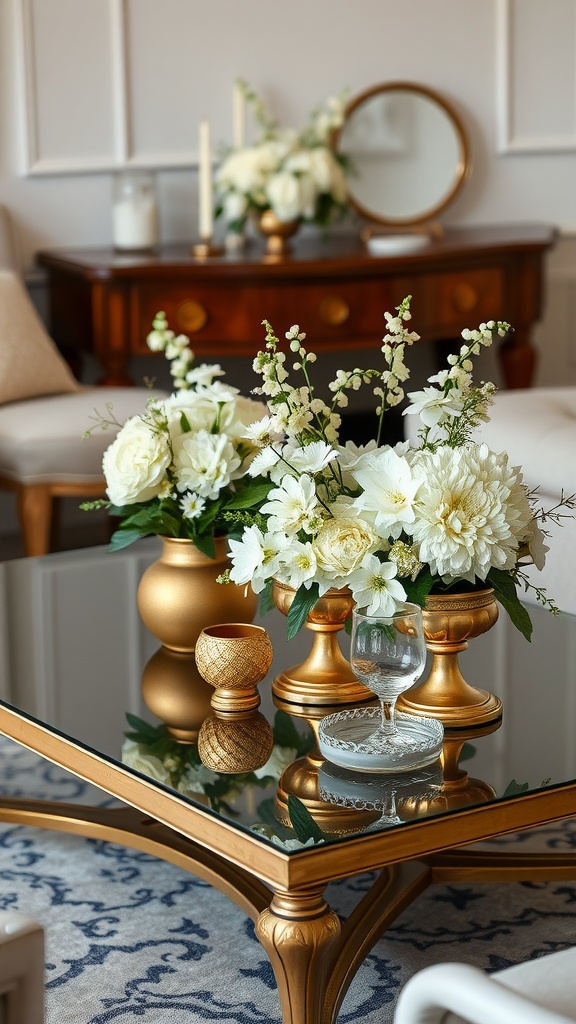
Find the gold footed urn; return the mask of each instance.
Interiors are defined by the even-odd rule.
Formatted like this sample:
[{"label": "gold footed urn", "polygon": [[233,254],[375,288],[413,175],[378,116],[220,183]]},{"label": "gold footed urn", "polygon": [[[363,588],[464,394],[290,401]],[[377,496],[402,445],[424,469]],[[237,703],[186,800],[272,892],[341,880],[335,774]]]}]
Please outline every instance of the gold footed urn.
[{"label": "gold footed urn", "polygon": [[290,252],[290,240],[297,232],[299,228],[299,220],[281,221],[270,208],[255,216],[256,223],[260,232],[266,239],[266,257],[274,259],[278,259]]},{"label": "gold footed urn", "polygon": [[161,557],[143,573],[137,594],[139,612],[145,624],[164,646],[179,652],[194,652],[197,639],[204,626],[225,621],[240,622],[251,622],[256,612],[257,598],[250,589],[230,584],[224,586],[216,582],[216,578],[230,566],[226,537],[215,538],[215,559],[211,558],[201,552],[191,540],[163,537]]},{"label": "gold footed urn", "polygon": [[196,664],[201,675],[214,689],[211,701],[212,711],[201,725],[198,737],[198,751],[204,766],[218,772],[233,773],[254,771],[264,765],[273,751],[273,730],[259,710],[260,698],[257,688],[258,684],[266,675],[272,663],[273,651],[268,634],[262,627],[243,623],[227,623],[206,627],[199,636],[196,647]]},{"label": "gold footed urn", "polygon": [[[301,708],[328,706],[339,709],[343,705],[353,705],[374,700],[374,694],[357,680],[349,663],[342,653],[338,639],[338,634],[351,614],[354,603],[350,589],[330,589],[316,603],[308,615],[305,627],[313,633],[313,644],[309,656],[299,665],[288,668],[274,679],[272,689],[273,697]],[[274,580],[272,594],[275,605],[286,616],[295,597],[295,589]]]},{"label": "gold footed urn", "polygon": [[502,716],[502,703],[499,698],[487,691],[473,687],[466,682],[459,668],[458,655],[468,647],[468,640],[487,632],[495,623],[498,617],[498,608],[493,589],[487,589],[457,594],[428,595],[423,611],[424,631],[427,649],[432,655],[431,669],[428,676],[401,695],[397,704],[398,711],[439,719],[446,728],[470,728],[495,721]]}]

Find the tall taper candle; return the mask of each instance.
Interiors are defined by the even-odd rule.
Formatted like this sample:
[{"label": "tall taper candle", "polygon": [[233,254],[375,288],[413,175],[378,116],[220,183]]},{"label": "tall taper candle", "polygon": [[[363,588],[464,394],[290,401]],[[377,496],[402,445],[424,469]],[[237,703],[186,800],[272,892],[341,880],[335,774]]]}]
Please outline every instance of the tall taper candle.
[{"label": "tall taper candle", "polygon": [[199,134],[199,235],[204,240],[211,240],[213,227],[211,157],[210,130],[208,120],[201,120]]},{"label": "tall taper candle", "polygon": [[242,148],[245,144],[245,105],[243,91],[239,82],[235,82],[233,89],[233,143],[235,148]]}]

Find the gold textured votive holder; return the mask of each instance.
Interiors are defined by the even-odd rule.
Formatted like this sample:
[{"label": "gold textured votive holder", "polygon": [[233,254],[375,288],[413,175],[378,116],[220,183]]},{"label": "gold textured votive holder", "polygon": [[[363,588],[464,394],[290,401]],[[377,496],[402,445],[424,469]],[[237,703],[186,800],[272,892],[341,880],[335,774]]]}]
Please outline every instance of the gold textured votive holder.
[{"label": "gold textured votive holder", "polygon": [[202,677],[216,689],[211,701],[213,709],[224,712],[242,712],[257,708],[261,702],[256,686],[266,675],[272,663],[273,651],[269,636],[263,627],[242,623],[227,623],[207,627],[200,633],[195,650],[196,665]]},{"label": "gold textured votive holder", "polygon": [[201,760],[207,767],[220,772],[254,771],[268,761],[273,745],[273,734],[269,722],[256,710],[261,705],[257,685],[266,675],[272,663],[273,651],[269,636],[263,627],[240,623],[228,623],[205,627],[198,639],[195,652],[197,669],[205,680],[215,688],[211,700],[212,712],[203,722],[198,735],[198,749]]}]

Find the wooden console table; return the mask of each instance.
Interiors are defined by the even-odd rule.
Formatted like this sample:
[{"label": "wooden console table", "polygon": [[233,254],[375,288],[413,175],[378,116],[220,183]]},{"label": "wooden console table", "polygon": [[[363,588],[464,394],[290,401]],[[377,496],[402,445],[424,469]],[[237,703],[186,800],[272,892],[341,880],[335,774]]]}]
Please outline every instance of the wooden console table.
[{"label": "wooden console table", "polygon": [[492,228],[451,229],[416,252],[401,256],[371,257],[356,237],[344,236],[296,240],[292,255],[279,260],[267,258],[256,242],[241,254],[201,260],[190,255],[187,245],[169,245],[151,253],[123,254],[110,249],[57,249],[41,251],[36,258],[48,273],[53,337],[63,350],[93,351],[105,369],[101,383],[116,385],[131,383],[126,368],[131,355],[150,354],[145,341],[156,311],[164,309],[173,330],[189,335],[196,355],[217,360],[230,355],[254,356],[263,343],[262,319],[268,319],[279,333],[299,322],[315,351],[380,346],[385,329],[384,312],[395,308],[406,295],[413,295],[414,326],[424,341],[457,338],[462,329],[490,319],[507,319],[516,329],[499,349],[507,387],[531,386],[535,362],[529,331],[541,315],[544,253],[554,244],[555,230],[545,225],[515,225]]}]

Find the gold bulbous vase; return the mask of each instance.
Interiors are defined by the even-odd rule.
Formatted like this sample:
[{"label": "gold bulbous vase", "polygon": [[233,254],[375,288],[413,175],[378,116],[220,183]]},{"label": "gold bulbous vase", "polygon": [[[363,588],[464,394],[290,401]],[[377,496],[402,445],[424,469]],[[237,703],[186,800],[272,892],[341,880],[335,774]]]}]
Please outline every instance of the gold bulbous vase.
[{"label": "gold bulbous vase", "polygon": [[143,672],[141,684],[141,690],[144,702],[150,711],[163,722],[172,737],[182,743],[193,744],[197,742],[200,727],[211,710],[212,689],[198,672],[193,653],[176,651],[162,645],[149,660]]},{"label": "gold bulbous vase", "polygon": [[276,215],[272,209],[268,209],[254,216],[259,231],[266,238],[266,256],[270,259],[279,259],[291,251],[290,240],[298,231],[300,224],[299,220],[281,221]]},{"label": "gold bulbous vase", "polygon": [[139,612],[147,628],[167,647],[173,650],[190,653],[194,651],[198,636],[205,626],[224,621],[251,622],[256,612],[258,598],[248,589],[232,584],[222,585],[216,582],[217,577],[230,567],[226,537],[215,538],[215,558],[211,558],[201,552],[191,540],[163,536],[161,557],[146,569],[140,581],[137,594]]},{"label": "gold bulbous vase", "polygon": [[[339,644],[338,633],[344,628],[346,620],[350,617],[354,603],[351,592],[348,588],[329,590],[318,600],[308,615],[305,627],[313,633],[313,643],[309,656],[300,664],[286,669],[273,680],[272,689],[274,698],[301,708],[307,708],[326,705],[339,708],[343,705],[353,705],[374,700],[374,694],[356,679],[349,662],[343,655]],[[284,615],[288,614],[296,593],[295,589],[274,580],[272,594],[275,605]]]},{"label": "gold bulbous vase", "polygon": [[502,714],[502,701],[488,691],[470,686],[461,674],[457,656],[468,647],[468,641],[488,631],[498,619],[498,607],[493,588],[486,588],[468,593],[432,594],[427,597],[423,612],[424,632],[427,648],[433,658],[428,676],[403,693],[398,700],[397,707],[399,711],[438,719],[448,728],[467,728],[482,725],[498,720]]}]

